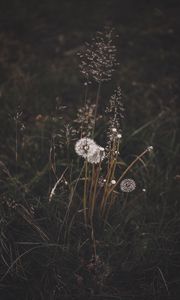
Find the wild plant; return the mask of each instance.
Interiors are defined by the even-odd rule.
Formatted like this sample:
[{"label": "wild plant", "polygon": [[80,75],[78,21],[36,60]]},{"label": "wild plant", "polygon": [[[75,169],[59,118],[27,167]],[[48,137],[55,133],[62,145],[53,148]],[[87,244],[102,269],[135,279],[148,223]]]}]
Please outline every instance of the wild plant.
[{"label": "wild plant", "polygon": [[19,148],[20,144],[21,144],[19,140],[20,138],[20,134],[25,128],[25,126],[22,117],[23,117],[23,113],[20,106],[19,105],[13,115],[12,113],[9,117],[13,119],[15,130],[15,160],[16,166],[17,168],[17,164],[19,155]]},{"label": "wild plant", "polygon": [[[94,232],[96,222],[105,224],[108,219],[110,211],[123,194],[127,194],[134,191],[136,187],[135,179],[127,177],[134,165],[139,162],[143,162],[144,155],[152,151],[154,147],[150,146],[141,153],[128,165],[122,162],[121,153],[121,149],[123,134],[124,110],[125,112],[121,89],[118,85],[107,103],[100,103],[102,87],[106,82],[111,80],[117,66],[117,49],[114,43],[113,37],[115,34],[113,30],[106,30],[102,33],[98,32],[93,39],[91,43],[86,43],[84,48],[78,53],[80,60],[80,71],[83,77],[85,89],[84,105],[78,109],[77,114],[74,120],[74,128],[76,128],[76,141],[73,139],[74,149],[80,160],[78,164],[82,162],[80,174],[74,173],[78,177],[74,178],[68,174],[69,171],[73,173],[68,166],[56,182],[50,193],[49,201],[52,201],[54,195],[57,187],[64,180],[67,184],[70,192],[68,210],[65,217],[65,222],[69,222],[67,220],[71,210],[73,215],[74,203],[77,203],[79,211],[83,213],[86,227],[90,228],[92,241],[95,242]],[[95,100],[91,100],[91,91],[93,84],[98,85]],[[103,138],[98,135],[101,124],[106,133]],[[99,107],[105,107],[104,112],[99,114]],[[76,159],[74,159],[72,167],[76,167],[75,165]],[[101,145],[94,140],[101,140]],[[127,204],[123,203],[123,208]]]}]

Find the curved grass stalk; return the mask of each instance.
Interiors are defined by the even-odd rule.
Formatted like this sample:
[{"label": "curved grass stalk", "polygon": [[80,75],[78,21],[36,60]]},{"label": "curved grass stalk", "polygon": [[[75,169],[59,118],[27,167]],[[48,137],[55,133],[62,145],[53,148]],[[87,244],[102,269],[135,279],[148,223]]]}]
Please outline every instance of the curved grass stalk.
[{"label": "curved grass stalk", "polygon": [[60,177],[56,182],[54,186],[51,190],[49,198],[49,202],[51,202],[53,195],[54,197],[55,191],[58,185],[61,181],[65,174],[68,168],[68,166],[64,171]]},{"label": "curved grass stalk", "polygon": [[[102,211],[105,209],[106,205],[106,195],[108,191],[109,184],[113,178],[114,176],[115,171],[117,163],[117,159],[119,146],[119,142],[118,140],[117,151],[115,158],[112,157],[112,154],[111,155],[109,161],[108,168],[108,172],[106,178],[106,183],[105,187],[102,201],[100,207]],[[113,143],[112,152],[113,154],[115,152],[116,148],[115,141],[113,141]]]},{"label": "curved grass stalk", "polygon": [[[108,199],[108,198],[115,189],[119,184],[123,178],[127,173],[134,165],[137,161],[141,160],[141,156],[142,158],[148,151],[149,153],[149,148],[148,148],[141,153],[141,154],[136,157],[136,159],[134,159],[132,163],[128,166],[119,178],[116,183],[116,184],[111,187],[107,193],[105,199],[104,198],[104,203],[106,203]],[[105,208],[102,212],[102,216],[103,216],[105,212]]]},{"label": "curved grass stalk", "polygon": [[[69,198],[69,202],[66,213],[65,214],[60,230],[58,236],[58,241],[59,243],[60,233],[65,224],[67,224],[68,216],[69,218],[70,209],[72,204],[75,191],[79,181],[80,181],[80,178],[84,169],[84,164],[80,172],[78,177],[75,181],[74,188],[72,188],[71,193]],[[66,231],[65,234],[66,236]]]}]

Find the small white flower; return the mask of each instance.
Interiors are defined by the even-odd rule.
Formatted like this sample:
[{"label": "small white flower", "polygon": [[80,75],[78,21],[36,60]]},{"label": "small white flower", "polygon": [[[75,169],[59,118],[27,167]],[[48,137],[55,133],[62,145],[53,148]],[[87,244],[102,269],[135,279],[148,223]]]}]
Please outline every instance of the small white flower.
[{"label": "small white flower", "polygon": [[146,189],[144,188],[141,190],[144,192],[146,192]]},{"label": "small white flower", "polygon": [[128,192],[132,192],[136,187],[136,184],[134,180],[132,179],[125,179],[120,183],[120,187],[122,191],[128,193]]},{"label": "small white flower", "polygon": [[96,143],[92,139],[88,138],[84,137],[86,138],[82,138],[76,142],[75,146],[75,150],[78,155],[81,156],[86,159],[87,158],[92,155],[97,151],[97,147],[98,147]]},{"label": "small white flower", "polygon": [[106,179],[105,179],[101,176],[99,179],[98,183],[100,187],[103,187],[105,185],[106,181]]},{"label": "small white flower", "polygon": [[150,152],[154,151],[153,150],[153,146],[150,146],[146,149]]},{"label": "small white flower", "polygon": [[112,128],[112,132],[115,133],[117,132],[117,129],[116,128]]},{"label": "small white flower", "polygon": [[116,180],[112,179],[114,180],[111,180],[111,184],[114,185],[116,184]]},{"label": "small white flower", "polygon": [[122,134],[120,132],[118,135],[117,133],[117,138],[120,139],[122,138]]}]

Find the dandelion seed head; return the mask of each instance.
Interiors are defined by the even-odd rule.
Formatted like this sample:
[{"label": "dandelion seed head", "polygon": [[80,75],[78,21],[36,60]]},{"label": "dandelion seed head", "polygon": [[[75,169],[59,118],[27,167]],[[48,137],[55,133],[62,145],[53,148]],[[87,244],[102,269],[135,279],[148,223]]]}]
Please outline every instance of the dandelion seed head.
[{"label": "dandelion seed head", "polygon": [[86,137],[87,138],[82,138],[76,142],[75,146],[75,150],[78,155],[81,156],[86,159],[89,163],[94,164],[100,163],[105,157],[105,149],[102,147],[96,144],[94,140]]},{"label": "dandelion seed head", "polygon": [[128,179],[130,178],[126,179],[125,179],[121,181],[120,186],[121,190],[124,192],[128,193],[129,192],[133,192],[131,191],[135,190],[136,186],[136,184],[134,180],[132,179]]},{"label": "dandelion seed head", "polygon": [[78,155],[81,156],[86,159],[87,158],[90,156],[92,156],[97,150],[97,144],[94,142],[95,141],[89,138],[83,138],[79,140],[78,140],[75,145],[75,150]]},{"label": "dandelion seed head", "polygon": [[104,148],[97,145],[96,146],[96,151],[94,153],[87,156],[87,161],[92,164],[96,164],[99,163],[104,160],[105,156],[105,153]]},{"label": "dandelion seed head", "polygon": [[99,150],[103,152],[104,152],[105,149],[103,147],[99,146]]}]

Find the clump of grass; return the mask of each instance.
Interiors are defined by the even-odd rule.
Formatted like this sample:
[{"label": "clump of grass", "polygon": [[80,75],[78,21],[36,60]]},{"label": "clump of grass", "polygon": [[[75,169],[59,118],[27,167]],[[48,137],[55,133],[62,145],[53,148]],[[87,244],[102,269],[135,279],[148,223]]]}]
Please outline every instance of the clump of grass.
[{"label": "clump of grass", "polygon": [[[89,214],[92,220],[94,210],[95,202],[99,204],[103,216],[109,203],[113,202],[110,199],[115,189],[126,174],[136,162],[142,158],[146,153],[153,149],[153,146],[149,147],[132,162],[128,168],[124,171],[116,182],[114,177],[117,172],[116,168],[120,163],[118,160],[119,156],[119,152],[122,136],[122,121],[124,117],[124,107],[121,98],[121,90],[119,86],[110,98],[109,103],[106,109],[106,113],[108,114],[108,128],[107,132],[108,140],[108,144],[105,146],[106,150],[102,147],[96,146],[91,148],[91,144],[96,143],[86,137],[96,135],[95,133],[97,118],[98,104],[100,93],[100,89],[98,85],[98,89],[95,103],[94,126],[92,126],[93,130],[88,132],[88,126],[86,122],[86,130],[81,133],[81,138],[85,131],[86,136],[77,142],[76,147],[77,149],[79,145],[80,151],[76,150],[77,154],[85,158],[85,181],[84,186],[86,196],[83,197],[89,199],[84,202],[88,202],[90,206],[89,210]],[[104,36],[100,33],[93,39],[91,44],[86,44],[86,47],[80,53],[80,69],[86,80],[86,86],[90,79],[100,83],[111,80],[112,74],[115,65],[117,65],[117,60],[116,55],[117,51],[116,47],[113,43],[112,34],[112,29],[109,32],[105,32]],[[103,160],[108,157],[107,168],[103,175],[101,171]],[[98,188],[99,177],[104,178],[104,184],[103,191]],[[92,172],[88,171],[88,163],[93,164]],[[91,182],[89,190],[87,189],[87,181]],[[97,194],[100,194],[101,202],[97,198]],[[86,111],[88,106],[85,99],[85,103]],[[88,207],[84,207],[85,212]],[[91,177],[87,177],[89,173]],[[81,114],[84,112],[81,109]],[[94,149],[97,147],[99,150]],[[123,191],[128,191],[128,189]]]}]

